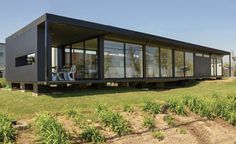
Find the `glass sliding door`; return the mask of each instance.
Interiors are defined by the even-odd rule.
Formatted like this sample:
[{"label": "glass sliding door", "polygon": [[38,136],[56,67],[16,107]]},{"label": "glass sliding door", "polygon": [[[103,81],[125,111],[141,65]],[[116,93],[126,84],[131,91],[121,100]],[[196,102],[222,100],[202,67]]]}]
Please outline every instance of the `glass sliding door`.
[{"label": "glass sliding door", "polygon": [[126,43],[125,46],[126,65],[126,77],[129,78],[135,78],[142,77],[143,75],[143,68],[142,63],[143,65],[142,54],[142,45],[130,44]]},{"label": "glass sliding door", "polygon": [[146,49],[146,77],[159,77],[159,73],[160,69],[159,64],[160,60],[158,59],[160,59],[159,54],[159,49],[160,48],[156,47],[147,46]]},{"label": "glass sliding door", "polygon": [[216,62],[217,64],[217,59],[215,58],[211,58],[211,76],[216,76],[217,69],[217,65]]},{"label": "glass sliding door", "polygon": [[97,52],[97,38],[96,38],[94,39],[93,39],[85,41],[85,71],[84,75],[85,73],[85,78],[91,79],[95,79],[98,78],[98,61],[97,57],[98,59]]},{"label": "glass sliding door", "polygon": [[184,77],[184,68],[185,70],[184,61],[184,52],[180,51],[175,51],[175,77]]},{"label": "glass sliding door", "polygon": [[104,43],[104,77],[107,78],[124,78],[124,43],[120,42],[117,42],[105,40]]},{"label": "glass sliding door", "polygon": [[71,63],[70,62],[70,55],[71,57],[70,52],[70,46],[66,46],[64,50],[64,66],[69,67]]},{"label": "glass sliding door", "polygon": [[193,53],[189,52],[185,52],[185,69],[184,67],[185,71],[185,75],[186,77],[190,77],[194,76],[194,71],[193,73],[194,68],[193,55]]},{"label": "glass sliding door", "polygon": [[222,58],[217,58],[217,76],[222,76]]},{"label": "glass sliding door", "polygon": [[160,52],[161,62],[161,77],[171,77],[173,76],[172,63],[172,49],[162,48],[161,49],[161,54]]},{"label": "glass sliding door", "polygon": [[84,78],[84,57],[83,42],[78,43],[72,44],[72,65],[75,65],[76,67],[77,72],[76,73],[76,79],[80,79]]}]

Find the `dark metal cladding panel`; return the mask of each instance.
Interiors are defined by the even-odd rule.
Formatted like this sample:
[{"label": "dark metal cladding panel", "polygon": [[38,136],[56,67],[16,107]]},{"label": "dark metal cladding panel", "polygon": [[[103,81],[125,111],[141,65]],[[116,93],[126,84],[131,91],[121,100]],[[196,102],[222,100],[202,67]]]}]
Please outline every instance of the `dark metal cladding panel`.
[{"label": "dark metal cladding panel", "polygon": [[211,59],[209,58],[196,56],[195,59],[195,76],[198,77],[210,77],[211,75]]},{"label": "dark metal cladding panel", "polygon": [[[6,50],[5,48],[6,56],[6,77],[7,81],[16,82],[36,82],[37,80],[37,27],[36,27],[26,31],[15,37],[9,38],[6,39]],[[31,54],[34,53],[36,54],[35,59],[35,63],[32,65],[28,65],[17,67],[15,65],[15,59],[18,57],[24,56],[28,54]]]},{"label": "dark metal cladding panel", "polygon": [[38,51],[37,49],[38,55],[38,64],[37,68],[39,69],[37,69],[38,75],[38,81],[44,81],[45,79],[45,31],[44,27],[38,27]]}]

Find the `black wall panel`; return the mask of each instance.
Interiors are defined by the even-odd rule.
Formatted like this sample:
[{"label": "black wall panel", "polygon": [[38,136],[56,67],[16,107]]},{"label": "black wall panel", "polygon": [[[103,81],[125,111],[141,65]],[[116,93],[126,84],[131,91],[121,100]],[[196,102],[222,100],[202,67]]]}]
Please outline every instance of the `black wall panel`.
[{"label": "black wall panel", "polygon": [[198,77],[210,77],[211,75],[211,59],[209,58],[196,56],[195,59],[195,76]]},{"label": "black wall panel", "polygon": [[[25,81],[29,82],[33,82],[37,81],[37,27],[30,29],[25,32],[18,35],[14,37],[6,39],[6,50],[5,48],[6,56],[6,78],[8,81],[17,82],[25,82]],[[18,56],[19,57],[29,54],[33,54],[31,53],[36,53],[35,64],[31,65],[27,65],[18,67],[15,66],[15,60]]]}]

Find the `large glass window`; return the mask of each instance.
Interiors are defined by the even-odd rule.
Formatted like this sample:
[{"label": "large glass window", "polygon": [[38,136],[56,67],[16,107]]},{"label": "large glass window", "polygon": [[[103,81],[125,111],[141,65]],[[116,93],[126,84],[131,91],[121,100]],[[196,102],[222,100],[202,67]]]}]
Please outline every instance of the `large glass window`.
[{"label": "large glass window", "polygon": [[185,76],[189,77],[187,76],[193,76],[194,75],[193,68],[194,70],[193,66],[194,68],[193,64],[194,66],[193,61],[193,53],[187,52],[185,52]]},{"label": "large glass window", "polygon": [[90,40],[86,41],[85,42],[85,71],[84,75],[85,73],[85,78],[87,78],[94,79],[98,77],[98,68],[97,51],[97,38],[93,39]]},{"label": "large glass window", "polygon": [[142,77],[143,73],[142,64],[143,63],[142,58],[142,47],[141,45],[131,44],[126,44],[126,53],[125,51],[126,59],[126,77],[130,78],[137,77]]},{"label": "large glass window", "polygon": [[65,49],[65,56],[64,54],[65,58],[65,66],[69,67],[70,65],[70,46],[66,46]]},{"label": "large glass window", "polygon": [[146,76],[149,77],[159,77],[159,48],[155,47],[153,47],[147,46],[146,49]]},{"label": "large glass window", "polygon": [[184,61],[184,52],[179,51],[175,51],[175,77],[184,77],[184,68],[185,70]]},{"label": "large glass window", "polygon": [[84,53],[83,46],[83,42],[78,43],[72,44],[72,65],[76,65],[76,70],[77,70],[76,74],[76,78],[79,79],[84,78],[84,59],[83,61]]},{"label": "large glass window", "polygon": [[217,76],[222,76],[222,58],[217,58]]},{"label": "large glass window", "polygon": [[217,62],[216,58],[212,58],[211,61],[211,76],[216,76],[217,66],[217,65],[216,62],[217,64],[216,60]]},{"label": "large glass window", "polygon": [[105,40],[104,43],[104,77],[107,78],[124,78],[124,43],[111,41]]},{"label": "large glass window", "polygon": [[161,77],[171,77],[173,76],[172,67],[172,51],[171,49],[161,48],[161,54],[160,52],[161,60]]}]

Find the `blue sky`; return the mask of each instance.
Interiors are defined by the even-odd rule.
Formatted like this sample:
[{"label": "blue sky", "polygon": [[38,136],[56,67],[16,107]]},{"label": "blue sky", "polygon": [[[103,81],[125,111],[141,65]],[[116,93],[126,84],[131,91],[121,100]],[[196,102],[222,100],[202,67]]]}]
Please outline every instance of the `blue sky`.
[{"label": "blue sky", "polygon": [[236,55],[236,0],[158,0],[98,0],[19,0],[0,0],[1,9],[0,14],[1,21],[0,22],[0,42],[4,42],[6,37],[10,36],[13,33],[45,13],[51,13],[59,15],[101,23],[148,33],[184,41],[198,44],[216,48],[229,51],[234,50]]}]

